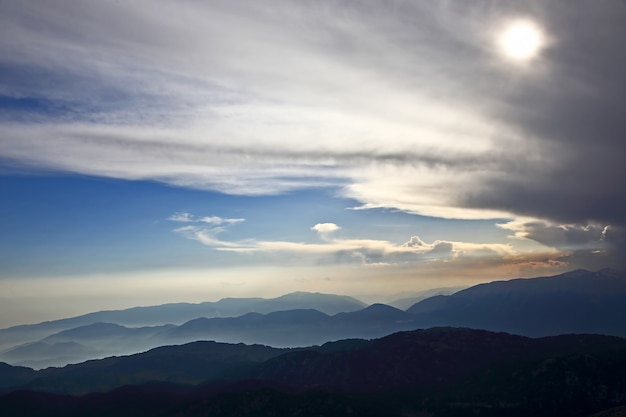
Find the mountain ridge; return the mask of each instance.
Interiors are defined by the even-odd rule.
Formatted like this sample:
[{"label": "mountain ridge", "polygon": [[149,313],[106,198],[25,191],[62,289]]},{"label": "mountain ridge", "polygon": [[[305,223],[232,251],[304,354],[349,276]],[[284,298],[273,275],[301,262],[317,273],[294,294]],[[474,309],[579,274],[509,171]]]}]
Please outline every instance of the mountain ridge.
[{"label": "mountain ridge", "polygon": [[479,328],[495,331],[503,331],[530,336],[544,336],[567,333],[599,333],[626,337],[626,273],[610,269],[603,269],[595,272],[579,269],[554,276],[498,281],[476,285],[453,294],[436,296],[419,302],[410,307],[407,312],[414,315],[419,323],[427,327],[443,325]]},{"label": "mountain ridge", "polygon": [[36,416],[68,416],[91,415],[98,416],[170,417],[231,416],[323,415],[342,416],[385,416],[430,415],[434,417],[473,415],[502,416],[532,415],[537,416],[567,415],[580,417],[623,404],[626,400],[626,339],[599,335],[569,335],[535,338],[472,329],[445,327],[401,332],[371,340],[345,340],[308,348],[278,349],[265,346],[203,342],[157,348],[142,354],[104,359],[65,367],[36,371],[0,364],[0,375],[5,384],[0,397],[0,415]]},{"label": "mountain ridge", "polygon": [[[529,336],[545,336],[569,333],[597,333],[621,336],[626,336],[626,274],[612,269],[603,269],[595,272],[580,269],[549,277],[523,278],[479,284],[450,295],[438,295],[418,302],[406,311],[378,303],[357,310],[329,315],[314,309],[302,308],[275,311],[274,308],[288,307],[294,303],[301,307],[301,301],[315,299],[330,300],[334,303],[346,301],[346,297],[315,293],[295,292],[273,299],[252,299],[255,303],[262,300],[266,309],[271,301],[272,310],[266,313],[248,312],[236,317],[197,317],[178,325],[127,327],[114,323],[94,323],[65,330],[3,349],[0,359],[13,364],[30,366],[38,368],[75,363],[86,359],[141,352],[160,345],[185,343],[197,340],[212,340],[235,343],[257,343],[279,347],[288,347],[312,345],[348,338],[376,338],[398,331],[441,326],[465,327],[505,332]],[[234,304],[241,310],[261,309],[249,304],[249,299],[223,299],[219,302]],[[39,342],[37,352],[29,344]],[[0,330],[0,341],[6,342],[4,335]]]},{"label": "mountain ridge", "polygon": [[298,308],[313,308],[328,314],[334,314],[344,311],[353,311],[363,308],[366,304],[355,298],[343,295],[304,292],[300,291],[273,298],[223,298],[215,302],[189,303],[171,303],[154,306],[134,307],[121,310],[106,310],[89,313],[83,315],[31,324],[18,325],[0,330],[0,352],[27,342],[37,341],[58,332],[99,322],[110,323],[131,327],[152,326],[171,324],[180,324],[199,317],[235,317],[249,312],[268,313],[275,311]]}]

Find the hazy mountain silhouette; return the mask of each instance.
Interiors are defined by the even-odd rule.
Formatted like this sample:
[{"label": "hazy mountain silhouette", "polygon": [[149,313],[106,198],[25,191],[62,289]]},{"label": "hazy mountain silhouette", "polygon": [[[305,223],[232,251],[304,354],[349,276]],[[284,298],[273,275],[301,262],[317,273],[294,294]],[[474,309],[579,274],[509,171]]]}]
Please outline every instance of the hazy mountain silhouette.
[{"label": "hazy mountain silhouette", "polygon": [[[35,415],[152,416],[190,416],[365,415],[405,416],[410,415],[452,416],[473,415],[500,416],[550,416],[555,415],[584,416],[626,403],[626,339],[596,335],[566,335],[535,339],[488,331],[450,328],[435,328],[398,333],[376,340],[347,340],[304,349],[284,350],[260,346],[234,345],[206,342],[160,348],[141,354],[37,371],[0,366],[5,386],[10,378],[14,389],[0,397],[0,415],[18,415],[26,417]],[[84,394],[88,392],[115,390],[108,393],[71,397],[23,391],[24,387],[48,392]],[[149,381],[162,381],[134,387],[122,387],[127,384],[144,384]]]},{"label": "hazy mountain silhouette", "polygon": [[276,311],[295,309],[315,309],[330,315],[362,309],[366,304],[352,297],[330,294],[295,292],[278,297],[269,299],[259,298],[225,298],[215,302],[205,302],[197,304],[185,303],[178,303],[144,307],[136,307],[123,310],[101,311],[70,318],[50,321],[37,324],[16,326],[5,329],[0,329],[0,351],[29,342],[38,341],[48,336],[65,330],[97,323],[111,323],[129,327],[154,326],[169,324],[181,324],[193,319],[201,317],[234,317],[253,312],[265,314]]},{"label": "hazy mountain silhouette", "polygon": [[152,338],[158,333],[175,326],[171,325],[134,328],[130,328],[110,323],[96,323],[63,331],[49,336],[37,342],[27,343],[1,353],[0,358],[13,364],[27,366],[37,369],[53,366],[63,366],[69,363],[76,363],[91,359],[103,358],[109,356],[129,354],[145,351],[161,344]]},{"label": "hazy mountain silhouette", "polygon": [[48,343],[42,341],[22,345],[3,353],[2,358],[9,361],[14,364],[36,368],[41,368],[51,366],[62,366],[71,362],[79,362],[94,358],[103,357],[102,353],[95,349],[72,341],[66,342]]},{"label": "hazy mountain silhouette", "polygon": [[413,293],[408,296],[403,296],[402,298],[396,299],[390,302],[384,303],[389,305],[405,311],[412,306],[422,300],[439,295],[449,295],[464,289],[468,286],[457,286],[455,287],[448,287],[436,288]]},{"label": "hazy mountain silhouette", "polygon": [[[37,343],[38,349],[33,351],[30,343],[22,345],[0,356],[4,360],[13,364],[42,368],[49,366],[57,366],[110,356],[141,352],[159,346],[171,344],[181,344],[201,340],[209,340],[233,343],[263,344],[278,347],[288,347],[320,345],[326,342],[346,338],[372,338],[384,336],[400,330],[415,329],[414,316],[390,306],[375,304],[364,309],[348,313],[340,313],[330,316],[316,310],[303,309],[273,312],[268,314],[248,313],[238,317],[220,318],[197,318],[178,326],[171,325],[131,328],[109,323],[97,323],[63,331],[45,338]],[[83,347],[85,351],[78,351],[77,346]],[[63,353],[63,347],[69,348]]]},{"label": "hazy mountain silhouette", "polygon": [[541,336],[571,333],[593,333],[622,336],[626,336],[626,274],[610,269],[593,272],[580,269],[556,276],[495,282],[477,285],[448,296],[437,296],[421,301],[406,311],[416,316],[417,324],[421,327],[429,327],[442,325],[468,327],[499,331],[531,336]]},{"label": "hazy mountain silhouette", "polygon": [[327,325],[331,320],[330,316],[315,310],[289,310],[265,314],[251,313],[235,318],[201,318],[190,321],[180,326],[173,328],[158,335],[161,340],[179,343],[194,340],[216,340],[234,343],[238,342],[267,344],[273,346],[284,347],[303,346],[322,343],[326,341]]},{"label": "hazy mountain silhouette", "polygon": [[[167,344],[179,344],[200,340],[212,340],[235,343],[263,344],[279,347],[319,345],[329,341],[351,338],[378,338],[397,331],[438,326],[458,326],[499,331],[530,336],[541,336],[571,333],[593,333],[626,336],[626,278],[624,274],[608,269],[595,272],[578,270],[557,276],[494,282],[475,286],[448,296],[435,296],[417,303],[405,312],[383,304],[376,304],[360,310],[329,315],[313,309],[297,309],[267,313],[249,313],[236,317],[195,318],[177,326],[172,325],[129,328],[114,324],[96,323],[62,331],[38,341],[37,350],[28,343],[0,355],[0,360],[39,368],[80,362],[86,359],[139,352]],[[271,300],[252,299],[256,309],[304,304],[309,300],[326,300],[337,305],[346,301],[345,297],[317,294],[294,293]],[[251,308],[251,299],[225,299],[219,302],[233,311],[237,308]]]},{"label": "hazy mountain silhouette", "polygon": [[294,310],[274,312],[264,315],[253,313],[234,318],[199,318],[165,331],[156,336],[162,341],[171,341],[177,343],[182,343],[194,340],[217,340],[222,341],[266,344],[278,347],[290,347],[322,344],[326,342],[346,338],[371,338],[383,336],[401,330],[414,329],[413,316],[395,308],[380,304],[376,304],[364,309],[348,313],[340,313],[330,316],[315,310]]}]

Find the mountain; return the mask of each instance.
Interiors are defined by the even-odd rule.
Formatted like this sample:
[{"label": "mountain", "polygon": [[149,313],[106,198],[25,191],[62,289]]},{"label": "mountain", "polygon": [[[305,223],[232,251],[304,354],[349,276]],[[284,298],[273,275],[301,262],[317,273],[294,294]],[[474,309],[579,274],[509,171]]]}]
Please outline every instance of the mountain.
[{"label": "mountain", "polygon": [[530,363],[548,358],[581,355],[595,355],[599,352],[626,352],[626,339],[597,335],[564,335],[535,339],[502,333],[460,328],[433,328],[396,333],[382,338],[369,340],[357,339],[343,340],[305,348],[276,348],[260,345],[233,344],[213,342],[195,342],[183,345],[159,347],[144,353],[89,361],[60,368],[50,368],[33,372],[28,383],[21,386],[40,391],[81,394],[96,391],[105,391],[124,385],[159,381],[192,384],[215,381],[261,380],[287,385],[296,391],[322,387],[345,390],[374,391],[396,388],[423,388],[458,382],[463,377],[496,363]]},{"label": "mountain", "polygon": [[234,318],[200,318],[170,329],[158,335],[161,340],[182,343],[194,340],[217,340],[225,342],[237,342],[267,344],[278,347],[291,347],[323,344],[325,342],[347,338],[372,338],[384,336],[400,330],[415,329],[414,316],[390,306],[375,304],[364,309],[347,313],[340,313],[330,316],[315,310],[293,310],[273,312],[265,315],[253,313]]},{"label": "mountain", "polygon": [[9,350],[1,355],[3,359],[9,361],[13,364],[24,366],[28,366],[36,369],[51,366],[62,366],[68,363],[75,362],[81,362],[92,358],[105,357],[101,352],[93,348],[72,341],[68,342],[48,343],[40,341],[41,342],[28,343]]},{"label": "mountain", "polygon": [[341,312],[349,312],[362,309],[368,305],[352,297],[339,295],[315,293],[303,292],[294,292],[272,299],[259,301],[253,305],[253,309],[249,312],[265,313],[265,314],[278,311],[301,309],[311,309],[319,311],[328,315],[334,315]]},{"label": "mountain", "polygon": [[97,323],[63,331],[47,337],[35,343],[24,344],[1,354],[0,359],[12,364],[31,366],[38,369],[50,366],[57,366],[116,355],[138,353],[161,345],[180,344],[203,340],[209,340],[233,343],[263,344],[278,347],[290,347],[316,345],[345,338],[372,338],[384,336],[400,330],[409,330],[415,328],[413,316],[393,307],[380,304],[375,304],[364,309],[348,313],[339,313],[333,316],[311,309],[301,309],[273,312],[266,314],[248,313],[238,317],[218,318],[196,318],[178,326],[172,325],[131,328],[109,323]]},{"label": "mountain", "polygon": [[[213,306],[212,314],[252,310],[235,317],[195,317],[179,325],[128,327],[113,323],[94,323],[60,331],[4,350],[0,355],[0,361],[40,368],[79,362],[88,359],[141,352],[161,345],[186,343],[201,340],[268,345],[279,347],[318,345],[331,341],[349,338],[378,338],[398,331],[439,326],[456,326],[499,331],[535,337],[571,333],[592,333],[626,336],[626,274],[606,269],[595,272],[578,270],[556,276],[493,282],[479,285],[448,295],[439,295],[418,302],[405,312],[388,305],[376,304],[352,311],[330,314],[310,308],[302,308],[274,311],[273,309],[307,305],[323,305],[326,311],[335,311],[340,307],[353,307],[359,303],[349,297],[298,292],[273,299],[224,299],[216,303],[201,303]],[[127,311],[92,313],[91,319],[101,313],[123,315],[131,311],[134,319],[145,319],[140,315],[162,307],[171,312],[170,306],[131,309]],[[42,323],[40,330],[50,326],[59,326],[58,322]],[[0,331],[0,341],[6,335]],[[66,319],[64,326],[74,319]]]},{"label": "mountain", "polygon": [[[329,348],[297,350],[271,359],[251,370],[245,377],[251,379],[270,380],[301,389],[314,389],[322,387],[350,391],[374,392],[405,388],[424,389],[457,383],[467,376],[498,363],[531,362],[557,356],[581,355],[607,351],[626,353],[626,339],[595,335],[566,335],[537,339],[501,333],[459,328],[433,328],[397,333],[362,344],[355,344],[352,348],[333,351]],[[621,362],[626,363],[626,356]]]},{"label": "mountain", "polygon": [[0,358],[12,364],[27,366],[37,369],[53,366],[63,366],[69,363],[76,363],[91,359],[103,358],[108,356],[137,353],[156,347],[161,343],[154,340],[154,336],[165,330],[176,326],[171,325],[135,328],[130,328],[110,323],[95,323],[63,331],[49,336],[39,341],[26,343],[1,353]]},{"label": "mountain", "polygon": [[[458,328],[435,328],[398,333],[372,340],[345,340],[303,349],[277,349],[261,346],[234,345],[206,342],[160,348],[141,354],[31,372],[13,380],[15,388],[0,396],[0,415],[93,416],[259,416],[297,415],[302,416],[392,416],[429,415],[434,417],[471,415],[494,416],[585,416],[626,403],[626,339],[596,335],[566,335],[534,339],[502,333]],[[81,396],[53,395],[49,392],[81,394]],[[10,375],[5,366],[0,366],[0,375]],[[20,367],[14,374],[24,373]]]},{"label": "mountain", "polygon": [[387,321],[399,321],[413,318],[403,311],[394,307],[385,304],[377,303],[355,312],[345,313],[339,313],[334,316],[335,320],[344,321],[354,323],[360,323],[373,320],[378,322]]},{"label": "mountain", "polygon": [[141,384],[154,381],[171,382],[182,384],[197,384],[216,376],[225,369],[236,368],[252,363],[261,362],[289,351],[289,349],[280,349],[258,345],[231,344],[212,342],[194,342],[185,345],[159,347],[144,353],[89,361],[78,364],[68,365],[62,368],[49,368],[38,371],[24,387],[40,391],[81,394],[96,391],[106,391],[126,384]]},{"label": "mountain", "polygon": [[12,386],[19,386],[26,383],[35,377],[36,373],[33,369],[27,367],[17,366],[12,366],[2,362],[0,362],[0,391],[4,389],[8,388]]},{"label": "mountain", "polygon": [[37,341],[56,333],[73,328],[99,323],[111,323],[129,327],[154,326],[169,324],[181,324],[193,319],[201,317],[234,317],[253,312],[265,314],[276,311],[295,309],[313,309],[332,315],[341,312],[348,312],[358,310],[368,306],[355,298],[340,295],[302,292],[295,292],[278,297],[269,299],[259,298],[225,298],[215,302],[205,302],[197,304],[185,303],[166,304],[157,306],[136,307],[123,310],[101,311],[75,317],[28,325],[22,325],[0,330],[0,350],[5,350],[25,343]]},{"label": "mountain", "polygon": [[468,286],[456,286],[454,287],[448,287],[436,288],[418,292],[412,293],[408,295],[405,295],[401,298],[385,303],[402,310],[406,310],[418,302],[431,297],[439,295],[449,295],[464,289]]},{"label": "mountain", "polygon": [[266,314],[250,313],[234,318],[202,318],[196,319],[162,333],[159,336],[161,340],[181,343],[193,340],[216,340],[234,343],[240,342],[265,344],[273,346],[283,347],[304,346],[326,342],[327,324],[331,321],[331,317],[316,310],[289,310]]},{"label": "mountain", "polygon": [[442,325],[468,327],[507,332],[530,336],[542,336],[572,333],[594,333],[621,336],[626,336],[626,274],[610,269],[593,272],[580,269],[556,276],[493,282],[472,287],[448,296],[435,296],[417,303],[406,311],[414,315],[420,327],[428,327]]}]

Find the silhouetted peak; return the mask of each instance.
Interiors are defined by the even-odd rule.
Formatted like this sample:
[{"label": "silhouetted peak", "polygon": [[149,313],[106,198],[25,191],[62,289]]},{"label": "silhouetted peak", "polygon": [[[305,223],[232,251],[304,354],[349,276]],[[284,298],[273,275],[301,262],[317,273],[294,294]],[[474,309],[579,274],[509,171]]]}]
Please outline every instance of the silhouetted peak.
[{"label": "silhouetted peak", "polygon": [[206,325],[206,324],[210,323],[210,319],[204,317],[200,317],[195,319],[190,320],[183,324],[178,327],[179,328],[193,328]]},{"label": "silhouetted peak", "polygon": [[375,303],[363,309],[349,314],[355,317],[364,318],[401,318],[408,314],[401,310],[391,306],[385,304],[379,303]]},{"label": "silhouetted peak", "polygon": [[274,300],[286,301],[284,300],[294,301],[298,301],[309,300],[313,301],[318,300],[341,300],[353,302],[359,304],[366,305],[359,300],[349,296],[343,295],[321,293],[319,292],[314,292],[296,291],[278,297]]},{"label": "silhouetted peak", "polygon": [[381,303],[375,303],[371,305],[362,310],[363,311],[402,311],[398,309],[389,305]]}]

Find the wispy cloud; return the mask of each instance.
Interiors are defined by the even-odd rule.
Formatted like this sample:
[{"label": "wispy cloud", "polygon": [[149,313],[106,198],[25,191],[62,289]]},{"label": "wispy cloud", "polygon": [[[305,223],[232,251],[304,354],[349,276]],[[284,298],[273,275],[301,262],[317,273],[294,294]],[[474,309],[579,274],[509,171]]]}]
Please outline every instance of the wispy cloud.
[{"label": "wispy cloud", "polygon": [[217,216],[208,216],[198,217],[188,212],[178,212],[167,218],[167,220],[178,222],[187,223],[203,223],[217,226],[227,224],[227,225],[240,223],[246,220],[242,218],[224,218]]},{"label": "wispy cloud", "polygon": [[[55,107],[55,111],[26,110],[7,112],[0,127],[0,157],[15,166],[128,179],[151,179],[179,186],[250,195],[274,194],[300,188],[334,186],[343,196],[358,200],[360,209],[383,207],[436,217],[473,219],[531,217],[574,227],[626,227],[623,158],[624,106],[622,40],[626,35],[626,10],[620,2],[526,2],[372,1],[353,2],[272,0],[260,3],[213,0],[202,2],[135,1],[132,5],[113,2],[79,3],[67,0],[8,1],[1,2],[0,93],[10,101],[28,98]],[[521,14],[538,22],[550,41],[540,58],[524,68],[505,62],[497,49],[496,35],[503,23]]]},{"label": "wispy cloud", "polygon": [[565,249],[598,248],[606,238],[607,226],[596,224],[590,224],[583,226],[575,224],[559,224],[547,221],[535,219],[521,218],[497,225],[498,227],[513,232],[513,237],[533,240],[549,247]]},{"label": "wispy cloud", "polygon": [[[62,0],[34,4],[4,3],[3,22],[15,41],[1,43],[8,68],[26,67],[42,74],[35,89],[15,72],[3,87],[8,96],[44,97],[80,110],[33,125],[10,123],[1,126],[0,156],[35,167],[130,179],[154,179],[181,186],[241,194],[281,193],[290,189],[332,185],[343,188],[343,194],[363,202],[363,207],[393,207],[418,213],[448,217],[492,217],[494,211],[476,210],[456,204],[455,188],[461,171],[469,187],[479,179],[466,173],[503,170],[496,162],[503,144],[522,140],[517,127],[495,121],[473,98],[478,93],[460,80],[492,76],[478,58],[489,49],[479,43],[486,34],[452,7],[398,4],[388,7],[377,3],[316,5],[280,0],[243,7],[221,1],[161,3],[157,14],[148,4],[122,7],[111,4],[78,5]],[[471,66],[451,65],[462,50]],[[497,9],[486,17],[496,19]]]},{"label": "wispy cloud", "polygon": [[208,217],[203,217],[198,220],[200,222],[209,224],[214,225],[230,224],[234,224],[239,223],[245,221],[245,219],[241,218],[223,218],[216,216],[206,216]]},{"label": "wispy cloud", "polygon": [[346,262],[354,262],[366,264],[383,264],[432,260],[447,260],[459,258],[481,257],[492,258],[513,257],[517,254],[509,244],[481,244],[438,240],[428,244],[415,235],[409,241],[401,244],[396,244],[386,240],[368,239],[340,239],[333,237],[333,233],[342,228],[334,223],[318,223],[310,229],[316,233],[325,241],[321,243],[277,241],[250,239],[234,241],[222,240],[217,236],[224,231],[224,227],[207,227],[200,225],[187,225],[173,230],[186,238],[197,241],[216,250],[243,253],[281,253],[306,257],[310,259],[325,257],[339,263]]},{"label": "wispy cloud", "polygon": [[227,248],[230,247],[237,247],[241,244],[236,244],[221,240],[216,237],[227,229],[227,227],[245,221],[243,218],[224,218],[217,216],[206,216],[198,217],[188,212],[178,212],[169,217],[168,220],[176,222],[187,223],[187,225],[172,230],[188,239],[195,240],[210,246]]},{"label": "wispy cloud", "polygon": [[186,223],[195,221],[190,213],[186,212],[178,212],[167,218],[167,220]]},{"label": "wispy cloud", "polygon": [[537,242],[561,254],[562,259],[577,265],[583,265],[588,268],[601,268],[607,265],[623,265],[623,260],[626,253],[626,228],[609,226],[595,223],[590,223],[585,225],[575,224],[563,224],[532,218],[520,218],[496,225],[501,228],[513,232],[511,238],[527,240]]}]

